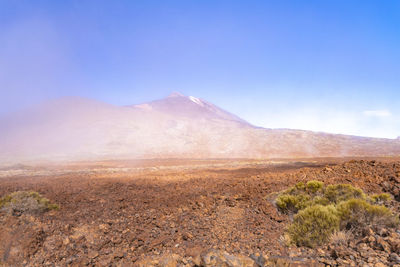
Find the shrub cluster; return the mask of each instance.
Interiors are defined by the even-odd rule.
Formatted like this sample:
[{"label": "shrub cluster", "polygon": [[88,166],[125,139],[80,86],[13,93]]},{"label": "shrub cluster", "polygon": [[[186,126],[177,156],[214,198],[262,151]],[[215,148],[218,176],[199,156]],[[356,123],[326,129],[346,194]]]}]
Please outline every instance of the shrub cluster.
[{"label": "shrub cluster", "polygon": [[392,200],[392,196],[390,194],[386,193],[381,193],[383,194],[375,194],[371,196],[372,201],[375,203],[384,203],[389,201]]},{"label": "shrub cluster", "polygon": [[276,204],[279,210],[285,213],[294,214],[293,221],[288,228],[288,233],[292,242],[297,245],[313,247],[327,242],[333,234],[339,231],[350,231],[356,234],[361,232],[367,227],[395,227],[399,222],[399,218],[392,213],[390,209],[381,204],[385,203],[391,199],[390,195],[385,193],[368,197],[361,189],[356,188],[349,184],[338,184],[325,186],[323,182],[317,181],[310,181],[305,184],[301,182],[290,188],[282,192],[276,199]]},{"label": "shrub cluster", "polygon": [[289,226],[288,231],[290,238],[298,244],[311,247],[322,242],[327,240],[330,236],[333,233],[339,229],[340,221],[339,216],[337,216],[337,212],[334,206],[330,205],[326,206],[316,204],[308,207],[298,213],[295,217],[293,223]]},{"label": "shrub cluster", "polygon": [[30,214],[43,212],[55,209],[59,209],[59,206],[57,204],[53,204],[46,198],[42,196],[37,192],[17,191],[5,196],[0,199],[0,210],[8,212],[14,215],[20,215],[23,213],[28,213]]}]

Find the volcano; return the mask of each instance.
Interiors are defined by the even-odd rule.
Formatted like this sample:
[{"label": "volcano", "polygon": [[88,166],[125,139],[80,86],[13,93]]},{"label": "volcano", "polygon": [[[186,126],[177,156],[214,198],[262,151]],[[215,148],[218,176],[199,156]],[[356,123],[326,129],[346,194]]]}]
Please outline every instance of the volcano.
[{"label": "volcano", "polygon": [[164,99],[128,106],[117,106],[89,99],[76,97],[68,97],[50,101],[24,111],[8,115],[0,120],[0,163],[35,161],[67,161],[146,158],[284,158],[317,157],[370,156],[389,156],[400,155],[400,144],[399,140],[362,137],[286,129],[267,129],[255,126],[236,116],[202,99],[177,93],[173,93]]}]

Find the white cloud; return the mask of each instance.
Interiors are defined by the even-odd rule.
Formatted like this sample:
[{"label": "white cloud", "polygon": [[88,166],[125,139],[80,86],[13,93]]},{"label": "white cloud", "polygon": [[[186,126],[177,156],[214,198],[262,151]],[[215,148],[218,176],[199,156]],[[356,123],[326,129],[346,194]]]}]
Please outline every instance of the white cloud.
[{"label": "white cloud", "polygon": [[397,113],[393,113],[387,110],[370,110],[362,112],[358,111],[350,111],[316,107],[311,107],[306,109],[289,109],[273,113],[272,111],[263,111],[259,114],[275,114],[272,116],[260,116],[258,113],[250,122],[254,124],[268,128],[283,128],[300,129],[339,134],[385,138],[395,138],[400,135],[400,118],[397,117]]},{"label": "white cloud", "polygon": [[367,110],[363,112],[364,115],[370,117],[389,117],[393,114],[388,110]]}]

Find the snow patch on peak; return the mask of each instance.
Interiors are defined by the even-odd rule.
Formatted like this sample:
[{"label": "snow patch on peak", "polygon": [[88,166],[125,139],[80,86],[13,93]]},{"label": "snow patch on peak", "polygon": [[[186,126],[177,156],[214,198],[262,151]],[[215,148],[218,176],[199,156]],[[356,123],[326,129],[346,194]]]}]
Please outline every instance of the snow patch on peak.
[{"label": "snow patch on peak", "polygon": [[189,99],[193,102],[201,106],[204,106],[203,102],[199,99],[195,97],[191,96],[189,96]]}]

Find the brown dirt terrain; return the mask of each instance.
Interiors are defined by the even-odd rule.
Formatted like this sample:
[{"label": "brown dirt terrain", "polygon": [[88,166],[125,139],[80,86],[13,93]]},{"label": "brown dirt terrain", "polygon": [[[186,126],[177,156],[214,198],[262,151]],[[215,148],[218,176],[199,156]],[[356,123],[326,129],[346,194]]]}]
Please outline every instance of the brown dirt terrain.
[{"label": "brown dirt terrain", "polygon": [[[80,163],[61,166],[39,167],[16,166],[0,170],[0,196],[19,190],[32,190],[40,193],[62,207],[57,211],[52,211],[39,215],[8,216],[0,213],[0,265],[11,266],[86,266],[132,266],[151,256],[164,255],[180,255],[182,265],[193,265],[197,256],[207,250],[224,251],[231,254],[251,255],[266,254],[300,261],[306,258],[323,262],[324,251],[317,250],[288,248],[282,243],[281,238],[290,217],[279,213],[274,205],[276,193],[298,182],[318,179],[327,183],[350,183],[361,188],[368,193],[390,192],[400,202],[400,158],[381,158],[376,160],[320,159],[288,161],[224,160],[164,160],[160,161]],[[332,263],[340,265],[341,261]]]}]

